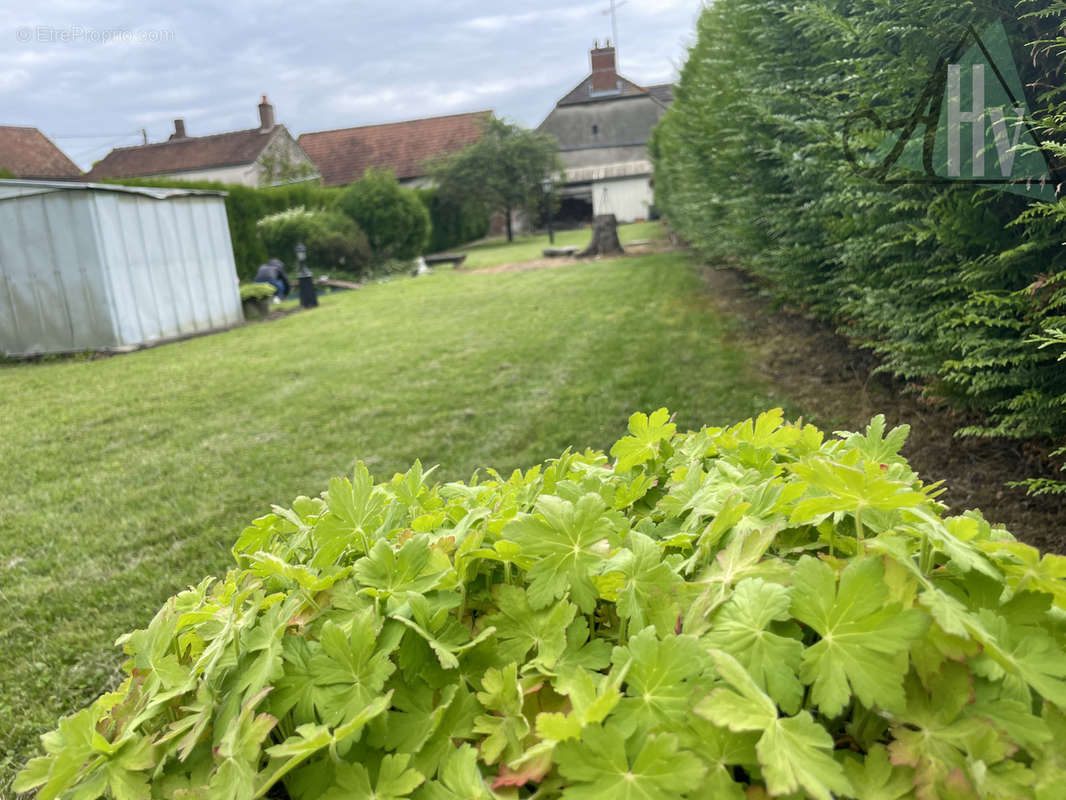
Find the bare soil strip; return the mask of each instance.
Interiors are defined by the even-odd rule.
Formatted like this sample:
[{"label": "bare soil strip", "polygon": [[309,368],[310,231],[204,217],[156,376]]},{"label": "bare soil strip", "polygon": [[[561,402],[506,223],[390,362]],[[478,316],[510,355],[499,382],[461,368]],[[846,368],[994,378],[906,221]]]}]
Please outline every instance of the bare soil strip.
[{"label": "bare soil strip", "polygon": [[737,270],[705,269],[705,278],[715,309],[738,320],[737,342],[752,353],[755,366],[780,396],[786,397],[802,408],[817,409],[811,421],[828,430],[861,430],[874,414],[883,413],[890,425],[909,424],[912,432],[903,453],[926,481],[945,480],[946,492],[939,498],[956,512],[978,507],[991,522],[1003,524],[1018,538],[1048,552],[1066,553],[1066,501],[1052,497],[1028,497],[1023,489],[1008,488],[1005,484],[1034,476],[1061,477],[1047,458],[1049,444],[1002,439],[958,438],[953,431],[974,421],[943,405],[923,400],[906,384],[874,372],[879,362],[870,352],[851,347],[846,340],[821,323],[804,316],[797,310],[779,308],[756,292],[758,287]]}]

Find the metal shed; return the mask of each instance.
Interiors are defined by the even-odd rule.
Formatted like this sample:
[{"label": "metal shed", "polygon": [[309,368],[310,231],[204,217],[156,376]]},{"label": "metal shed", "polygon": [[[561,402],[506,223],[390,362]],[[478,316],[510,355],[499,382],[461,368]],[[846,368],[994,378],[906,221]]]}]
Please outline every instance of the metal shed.
[{"label": "metal shed", "polygon": [[135,187],[101,184],[0,179],[0,351],[10,356],[95,350],[119,350],[234,326],[244,321],[223,192]]}]

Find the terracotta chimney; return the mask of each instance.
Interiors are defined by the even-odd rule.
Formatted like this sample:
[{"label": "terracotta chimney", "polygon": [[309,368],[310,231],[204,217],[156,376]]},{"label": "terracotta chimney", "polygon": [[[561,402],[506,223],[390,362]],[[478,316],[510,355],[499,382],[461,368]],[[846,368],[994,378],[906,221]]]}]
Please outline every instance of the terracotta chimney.
[{"label": "terracotta chimney", "polygon": [[170,140],[186,138],[184,119],[174,119],[174,133],[169,138]]},{"label": "terracotta chimney", "polygon": [[274,117],[274,107],[268,102],[266,94],[263,94],[261,102],[258,107],[261,124],[261,130],[267,131],[273,128],[275,124]]},{"label": "terracotta chimney", "polygon": [[616,67],[615,49],[607,39],[606,46],[600,47],[597,43],[590,52],[592,75],[591,92],[603,92],[618,91],[620,87]]}]

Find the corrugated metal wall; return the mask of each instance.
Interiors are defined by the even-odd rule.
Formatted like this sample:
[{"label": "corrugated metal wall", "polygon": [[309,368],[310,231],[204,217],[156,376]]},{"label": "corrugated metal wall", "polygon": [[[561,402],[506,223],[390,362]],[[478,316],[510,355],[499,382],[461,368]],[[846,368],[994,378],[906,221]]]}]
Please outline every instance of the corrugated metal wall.
[{"label": "corrugated metal wall", "polygon": [[162,199],[147,192],[87,188],[83,185],[33,190],[34,186],[0,185],[0,350],[11,356],[137,345],[236,325],[243,317],[223,199],[219,196],[174,193]]},{"label": "corrugated metal wall", "polygon": [[81,192],[52,192],[23,193],[16,198],[0,200],[0,343],[5,354],[16,355],[75,350],[91,346],[106,347],[120,344],[111,321],[110,299],[104,286],[95,278],[101,271],[94,222]]}]

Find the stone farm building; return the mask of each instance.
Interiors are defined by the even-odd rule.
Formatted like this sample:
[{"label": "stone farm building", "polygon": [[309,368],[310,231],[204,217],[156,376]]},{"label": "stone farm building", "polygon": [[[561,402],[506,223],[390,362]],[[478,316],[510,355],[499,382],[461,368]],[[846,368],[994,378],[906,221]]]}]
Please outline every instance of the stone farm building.
[{"label": "stone farm building", "polygon": [[431,184],[425,169],[426,161],[453,153],[475,142],[482,136],[484,120],[491,115],[492,111],[479,111],[430,118],[306,133],[299,136],[299,143],[314,163],[326,186],[343,186],[360,180],[368,168],[388,169],[393,171],[401,184],[410,187],[423,187]]},{"label": "stone farm building", "polygon": [[57,180],[76,180],[81,178],[81,170],[50,140],[36,128],[28,127],[0,125],[0,170],[5,170],[18,179]]},{"label": "stone farm building", "polygon": [[93,167],[86,176],[87,180],[153,177],[194,181],[212,181],[250,186],[264,186],[319,177],[314,165],[284,125],[275,122],[274,109],[264,95],[258,107],[260,124],[257,128],[202,136],[187,136],[183,118],[174,120],[174,132],[167,141],[114,149]]},{"label": "stone farm building", "polygon": [[553,135],[559,142],[559,153],[565,168],[562,184],[557,190],[561,197],[561,219],[587,220],[594,214],[614,213],[621,222],[648,219],[653,204],[652,167],[647,147],[651,132],[673,100],[673,87],[669,84],[646,86],[639,85],[617,73],[615,50],[609,43],[603,47],[596,46],[590,53],[591,73],[559,101],[539,127],[539,131]]}]

